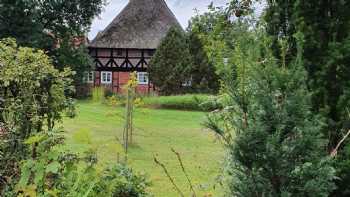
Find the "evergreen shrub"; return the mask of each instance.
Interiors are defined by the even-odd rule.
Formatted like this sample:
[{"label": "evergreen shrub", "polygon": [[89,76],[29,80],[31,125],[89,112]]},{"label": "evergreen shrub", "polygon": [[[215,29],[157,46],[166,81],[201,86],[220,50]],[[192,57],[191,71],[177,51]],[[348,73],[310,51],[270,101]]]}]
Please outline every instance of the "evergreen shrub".
[{"label": "evergreen shrub", "polygon": [[[301,56],[303,36],[297,34],[299,41],[298,55],[289,63],[275,59],[270,48],[271,42],[263,32],[256,32],[257,36],[249,42],[236,43],[234,58],[236,70],[235,75],[227,75],[223,89],[223,93],[228,99],[222,111],[210,114],[207,126],[216,132],[224,141],[229,151],[227,156],[228,162],[226,168],[228,173],[230,196],[251,196],[284,197],[294,196],[327,197],[335,188],[335,170],[329,157],[326,152],[327,142],[322,135],[321,131],[325,120],[319,115],[312,113],[311,96],[307,89],[306,74]],[[284,41],[280,41],[282,51],[281,56],[285,57],[285,51],[287,47]]]}]

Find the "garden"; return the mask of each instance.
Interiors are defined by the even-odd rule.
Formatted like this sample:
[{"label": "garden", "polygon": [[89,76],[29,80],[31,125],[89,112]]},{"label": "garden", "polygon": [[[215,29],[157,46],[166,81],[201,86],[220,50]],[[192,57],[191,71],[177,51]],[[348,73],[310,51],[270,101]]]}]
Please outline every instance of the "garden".
[{"label": "garden", "polygon": [[[198,12],[192,17],[186,30],[176,26],[169,29],[152,56],[140,82],[136,71],[128,70],[128,79],[122,87],[113,87],[113,72],[105,72],[97,83],[86,78],[92,72],[99,72],[99,62],[92,59],[84,36],[89,31],[93,19],[99,16],[107,4],[105,0],[62,0],[56,1],[18,0],[12,1],[0,1],[0,197],[7,197],[169,197],[207,197],[220,196],[255,197],[345,197],[350,195],[350,15],[350,1],[307,0],[274,0],[228,0],[226,6],[216,7],[212,2],[205,13]],[[137,90],[138,85],[147,86],[148,94],[140,94]],[[129,50],[126,50],[126,66],[119,69],[128,69]],[[141,65],[145,64],[145,55],[143,49]],[[110,49],[108,58],[113,57],[114,49]],[[130,1],[134,5],[146,1]],[[146,0],[155,3],[164,0]],[[150,95],[151,81],[153,90]]]},{"label": "garden", "polygon": [[[150,192],[156,196],[178,196],[168,178],[161,167],[154,162],[154,156],[163,163],[178,186],[183,189],[184,195],[189,196],[188,183],[175,154],[170,150],[173,149],[180,153],[185,168],[199,196],[216,196],[222,193],[223,189],[220,185],[220,167],[224,159],[224,152],[222,144],[217,137],[202,125],[205,119],[205,113],[193,111],[185,111],[162,109],[153,109],[141,108],[136,111],[134,119],[134,136],[133,143],[130,148],[128,159],[128,165],[132,167],[135,172],[147,174],[146,175],[151,183]],[[124,108],[120,107],[114,107],[89,101],[80,101],[77,106],[77,117],[73,119],[65,119],[63,125],[67,132],[67,146],[72,150],[80,152],[86,151],[89,146],[94,146],[97,150],[97,155],[101,163],[115,163],[124,161],[124,152],[122,142],[122,135],[125,121],[123,120]],[[89,140],[77,141],[73,139],[80,138],[85,135]]]}]

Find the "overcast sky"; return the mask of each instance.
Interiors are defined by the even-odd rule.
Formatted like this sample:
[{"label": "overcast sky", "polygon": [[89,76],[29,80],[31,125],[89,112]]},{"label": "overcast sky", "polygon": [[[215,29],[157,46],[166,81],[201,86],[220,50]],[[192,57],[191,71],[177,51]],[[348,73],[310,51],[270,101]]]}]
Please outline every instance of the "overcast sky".
[{"label": "overcast sky", "polygon": [[[190,18],[195,15],[195,9],[202,13],[206,11],[210,3],[213,2],[215,6],[222,6],[226,5],[229,0],[167,0],[166,2],[184,28],[186,28],[188,24]],[[94,38],[98,31],[102,31],[118,14],[121,10],[125,7],[129,0],[108,0],[108,4],[105,8],[102,14],[94,20],[92,26],[91,31],[89,34],[89,38],[92,39]]]}]

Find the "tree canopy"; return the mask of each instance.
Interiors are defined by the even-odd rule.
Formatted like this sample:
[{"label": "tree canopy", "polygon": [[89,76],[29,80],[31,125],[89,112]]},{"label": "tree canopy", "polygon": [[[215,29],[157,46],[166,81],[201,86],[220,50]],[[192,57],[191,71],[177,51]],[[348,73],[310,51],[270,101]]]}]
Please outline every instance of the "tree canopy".
[{"label": "tree canopy", "polygon": [[[286,39],[290,45],[287,55],[287,61],[291,59],[296,53],[296,42],[294,34],[300,31],[304,36],[304,51],[302,55],[304,60],[304,66],[307,72],[308,87],[312,94],[312,100],[313,112],[321,115],[326,118],[326,125],[321,129],[329,140],[328,151],[332,151],[337,145],[344,135],[349,129],[350,118],[348,112],[350,104],[350,34],[350,12],[350,1],[330,1],[322,0],[300,1],[294,0],[292,1],[268,1],[265,19],[267,22],[267,32],[274,40],[274,46],[275,54],[279,54],[276,46],[279,39]],[[334,195],[337,196],[346,196],[350,194],[346,183],[350,176],[346,175],[350,168],[348,164],[350,159],[346,159],[349,154],[348,148],[342,146],[339,151],[338,164],[338,174],[343,180],[337,181],[338,188]]]},{"label": "tree canopy", "polygon": [[86,36],[91,24],[93,18],[100,13],[104,4],[105,0],[88,0],[84,1],[76,0],[0,0],[0,38],[4,38],[11,37],[17,40],[18,45],[41,49],[48,53],[53,60],[55,67],[62,71],[66,66],[77,72],[75,78],[75,85],[81,82],[84,71],[88,70],[90,65],[90,60],[83,46],[76,46],[73,40],[76,38],[81,39]]},{"label": "tree canopy", "polygon": [[191,92],[204,93],[217,93],[219,90],[219,76],[217,75],[215,66],[209,59],[206,52],[203,44],[199,37],[199,35],[193,32],[188,32],[189,47],[189,51],[191,55],[192,61],[192,65],[190,65],[191,87]]},{"label": "tree canopy", "polygon": [[14,40],[10,39],[0,40],[0,128],[3,132],[0,136],[0,164],[7,167],[0,169],[0,178],[7,177],[8,180],[1,180],[0,185],[0,191],[6,186],[11,187],[11,180],[17,180],[19,164],[21,160],[28,158],[29,150],[24,141],[33,135],[41,133],[45,131],[52,131],[58,121],[60,121],[65,111],[70,116],[74,115],[74,108],[72,99],[66,96],[70,94],[74,89],[71,78],[72,72],[68,69],[61,72],[54,68],[50,59],[43,51],[25,47],[19,47]]},{"label": "tree canopy", "polygon": [[189,51],[188,42],[185,32],[181,29],[176,27],[172,27],[169,31],[167,35],[162,41],[155,54],[151,61],[149,68],[150,78],[152,82],[159,89],[160,93],[165,95],[178,94],[183,91],[183,84],[190,80],[190,71],[192,63],[192,58]]},{"label": "tree canopy", "polygon": [[[270,132],[285,132],[287,128],[282,129],[275,125],[273,107],[248,111],[252,107],[264,106],[268,101],[272,101],[276,98],[264,99],[272,89],[257,97],[253,96],[267,87],[271,88],[285,80],[290,80],[279,87],[276,95],[285,95],[284,90],[294,83],[302,84],[299,88],[289,90],[293,95],[279,98],[290,104],[294,103],[297,109],[307,114],[313,114],[306,119],[317,121],[319,125],[309,125],[303,128],[309,137],[314,136],[315,141],[323,141],[323,145],[319,147],[324,153],[310,149],[310,154],[318,154],[319,162],[335,149],[339,142],[343,142],[339,147],[337,156],[334,160],[337,176],[341,178],[331,180],[338,186],[334,193],[332,184],[324,187],[330,189],[323,194],[327,196],[349,196],[348,184],[349,176],[349,140],[343,137],[349,129],[349,119],[348,108],[350,99],[349,94],[350,83],[349,34],[350,14],[345,10],[349,10],[350,3],[346,1],[299,1],[267,0],[261,17],[257,18],[253,17],[255,3],[264,1],[258,0],[231,0],[229,6],[221,12],[205,13],[199,17],[205,20],[207,15],[214,16],[221,13],[222,19],[228,24],[234,24],[233,28],[238,28],[241,34],[235,34],[232,38],[232,48],[228,48],[226,55],[231,57],[228,64],[218,67],[228,71],[223,81],[225,85],[222,90],[226,109],[222,111],[228,116],[217,118],[224,121],[211,129],[221,131],[219,125],[226,129],[233,128],[235,137],[242,136],[240,140],[244,142],[234,141],[228,148],[237,150],[227,156],[233,161],[230,169],[236,172],[242,170],[247,173],[259,158],[248,158],[249,147],[244,144],[255,142],[266,134],[262,134],[264,129],[271,128]],[[259,185],[259,175],[261,171],[250,173],[252,179],[255,175],[256,180],[251,180],[240,186],[234,185],[233,190],[248,189],[244,186]],[[220,25],[213,26],[209,25],[203,31],[202,35],[217,35],[221,33],[225,38],[229,37],[224,29],[218,28],[216,34],[211,31]],[[289,116],[279,115],[284,121],[294,117],[288,124],[293,125],[300,113],[286,110]],[[243,124],[241,120],[253,118],[254,126],[254,131],[241,129]],[[256,46],[257,39],[262,39],[253,32],[256,31],[265,34],[268,41]],[[213,51],[218,53],[224,49],[206,44],[207,52]],[[266,150],[262,149],[255,152],[255,147],[251,156],[265,155]],[[304,96],[297,99],[300,103],[291,101],[297,96],[299,91],[305,91]],[[253,44],[257,51],[252,53],[248,47]],[[243,76],[251,76],[252,73],[255,77],[252,82]],[[239,182],[247,177],[241,174],[239,179],[232,178]],[[276,153],[283,150],[283,146],[275,147]],[[265,78],[264,69],[270,70],[269,75]],[[305,124],[305,122],[295,122],[297,127]],[[254,68],[254,72],[250,73],[245,69]],[[258,133],[263,135],[255,138],[251,136]],[[273,148],[273,142],[268,142],[268,147]],[[299,77],[293,77],[293,73],[298,73]],[[277,182],[274,177],[272,186]],[[212,43],[213,39],[209,37],[208,41]],[[248,26],[244,26],[245,21],[248,21]],[[245,171],[241,165],[248,167]],[[269,82],[263,86],[258,84]],[[252,192],[258,188],[250,188]],[[278,160],[283,161],[283,155]],[[322,192],[316,192],[320,197]],[[270,71],[271,65],[275,68]],[[271,195],[276,197],[282,194]],[[321,138],[317,133],[322,133]],[[295,65],[296,61],[298,64],[296,69]],[[281,69],[285,73],[279,73]],[[324,175],[323,171],[318,173]],[[237,91],[243,88],[242,92]],[[244,70],[241,65],[245,65]],[[244,93],[244,97],[239,96]],[[283,136],[279,142],[283,141]],[[268,117],[263,116],[267,113]],[[330,167],[328,172],[332,171]],[[316,177],[313,181],[317,181]]]}]

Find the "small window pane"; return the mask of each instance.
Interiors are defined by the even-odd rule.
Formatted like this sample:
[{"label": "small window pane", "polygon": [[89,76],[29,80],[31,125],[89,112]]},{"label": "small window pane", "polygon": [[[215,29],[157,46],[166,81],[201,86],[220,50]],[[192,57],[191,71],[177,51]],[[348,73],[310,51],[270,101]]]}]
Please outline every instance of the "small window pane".
[{"label": "small window pane", "polygon": [[137,72],[138,83],[142,85],[147,85],[149,82],[149,78],[148,73],[144,72],[139,72],[138,74]]},{"label": "small window pane", "polygon": [[84,81],[88,83],[93,83],[94,81],[94,72],[87,72],[84,77]]},{"label": "small window pane", "polygon": [[101,72],[101,83],[104,84],[108,84],[112,83],[112,72]]},{"label": "small window pane", "polygon": [[89,72],[88,79],[89,82],[93,82],[94,80],[94,72]]}]

